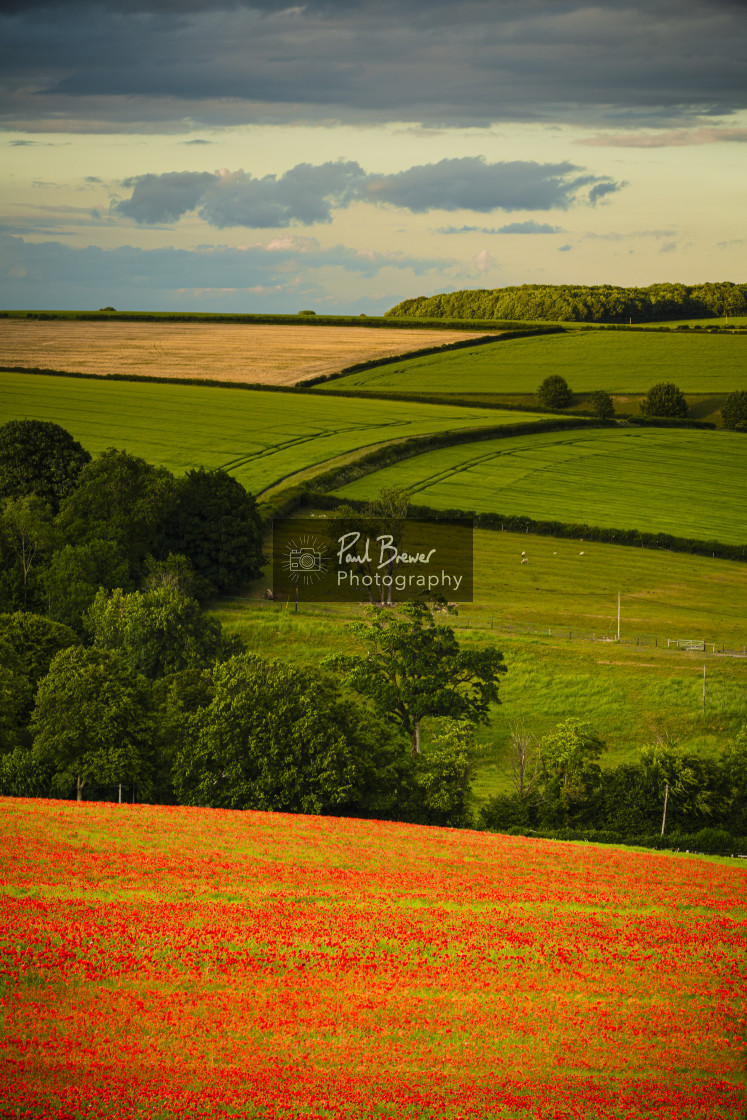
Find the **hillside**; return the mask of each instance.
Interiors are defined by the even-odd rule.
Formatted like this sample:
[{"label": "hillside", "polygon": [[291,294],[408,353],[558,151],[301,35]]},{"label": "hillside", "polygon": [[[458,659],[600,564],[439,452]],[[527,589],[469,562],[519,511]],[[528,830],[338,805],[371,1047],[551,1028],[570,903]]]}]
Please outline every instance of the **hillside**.
[{"label": "hillside", "polygon": [[351,819],[198,809],[3,799],[1,835],[8,853],[0,894],[5,1028],[0,1093],[4,1116],[157,1118],[181,1116],[243,1120],[466,1120],[573,1117],[601,1120],[738,1120],[743,1106],[744,868],[739,861],[721,861]]}]

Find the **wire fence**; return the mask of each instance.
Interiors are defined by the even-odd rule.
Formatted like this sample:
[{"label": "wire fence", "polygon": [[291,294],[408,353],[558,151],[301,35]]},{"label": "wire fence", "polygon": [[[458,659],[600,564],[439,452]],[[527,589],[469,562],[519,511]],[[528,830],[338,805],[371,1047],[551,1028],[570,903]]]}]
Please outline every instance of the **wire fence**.
[{"label": "wire fence", "polygon": [[[668,637],[662,635],[621,633],[619,638],[612,630],[598,631],[573,626],[516,622],[496,615],[490,616],[485,615],[477,619],[455,615],[449,617],[449,625],[456,630],[471,630],[494,631],[564,640],[611,644],[645,648],[675,649],[687,652],[701,652],[705,654],[747,658],[747,643],[741,646],[719,639]],[[343,608],[354,608],[354,604],[329,604],[301,602],[298,609],[292,601],[285,603],[258,597],[243,598],[226,596],[220,601],[238,603],[243,602],[266,608],[273,612],[285,611],[304,616],[315,616],[331,620],[349,621],[360,617],[360,610]]]}]

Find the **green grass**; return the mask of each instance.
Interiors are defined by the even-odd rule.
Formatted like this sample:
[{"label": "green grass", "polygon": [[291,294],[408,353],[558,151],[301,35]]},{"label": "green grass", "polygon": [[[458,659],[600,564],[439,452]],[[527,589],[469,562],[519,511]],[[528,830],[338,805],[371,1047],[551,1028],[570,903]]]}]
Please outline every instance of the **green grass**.
[{"label": "green grass", "polygon": [[361,479],[337,491],[342,498],[366,499],[394,483],[411,488],[414,503],[435,508],[524,515],[539,520],[553,520],[624,529],[635,529],[734,544],[747,542],[747,440],[743,434],[681,429],[617,428],[547,433],[442,449],[412,458]]},{"label": "green grass", "polygon": [[[508,671],[500,685],[502,704],[493,709],[491,725],[477,734],[484,751],[473,788],[480,799],[507,787],[506,761],[510,722],[519,721],[540,736],[571,715],[591,721],[609,745],[602,764],[609,766],[634,759],[638,748],[660,733],[669,733],[689,749],[715,753],[747,720],[747,661],[713,654],[712,645],[734,649],[747,646],[747,567],[738,563],[670,552],[479,530],[474,533],[476,584],[474,604],[460,605],[458,614],[447,619],[465,645],[493,643],[505,655]],[[216,604],[215,615],[255,653],[316,667],[327,653],[356,650],[345,624],[362,613],[358,607],[301,603],[300,610],[255,599],[234,599]],[[667,639],[696,638],[708,641],[708,653],[691,653],[667,646]],[[621,595],[621,643],[581,640],[616,636],[618,591]],[[703,664],[707,664],[707,703],[705,719],[701,712]],[[258,596],[269,581],[268,577],[252,590]],[[520,563],[522,550],[530,556],[527,566]]]},{"label": "green grass", "polygon": [[328,389],[356,389],[371,392],[533,394],[546,376],[557,374],[564,376],[574,392],[644,393],[657,381],[672,380],[686,393],[724,393],[747,388],[747,338],[736,335],[578,331],[561,334],[513,340],[398,362],[329,382]]},{"label": "green grass", "polygon": [[193,467],[225,468],[256,494],[294,473],[355,450],[433,432],[517,422],[517,413],[425,404],[360,400],[210,387],[110,381],[0,372],[0,424],[12,419],[31,418],[61,423],[92,454],[108,447],[122,448],[179,474]]}]

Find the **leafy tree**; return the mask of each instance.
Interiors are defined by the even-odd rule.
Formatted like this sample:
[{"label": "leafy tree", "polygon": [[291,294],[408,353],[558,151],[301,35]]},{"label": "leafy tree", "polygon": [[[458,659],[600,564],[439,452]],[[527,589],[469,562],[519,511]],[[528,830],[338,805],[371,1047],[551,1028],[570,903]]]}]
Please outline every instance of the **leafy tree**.
[{"label": "leafy tree", "polygon": [[152,591],[125,594],[118,588],[108,595],[102,588],[96,595],[85,621],[94,645],[102,649],[117,650],[130,666],[151,680],[186,669],[205,667],[238,653],[243,647],[237,638],[224,636],[219,622],[205,616],[196,600],[186,598],[178,592],[163,587]]},{"label": "leafy tree", "polygon": [[0,614],[0,646],[2,663],[12,669],[15,696],[20,724],[25,724],[31,712],[34,695],[39,684],[48,672],[51,662],[60,651],[80,644],[77,636],[70,628],[48,618],[29,612],[18,612],[13,614]]},{"label": "leafy tree", "polygon": [[164,468],[156,467],[124,451],[109,449],[88,464],[81,472],[76,490],[62,502],[57,521],[69,544],[85,544],[95,539],[115,541],[131,566],[131,574],[139,576],[146,555],[154,551],[159,528],[173,499],[176,484],[172,475]]},{"label": "leafy tree", "polygon": [[46,595],[49,616],[79,632],[83,632],[83,618],[90,607],[99,588],[110,590],[115,587],[126,588],[129,584],[129,562],[116,541],[93,538],[82,544],[67,545],[53,553],[49,562],[41,576],[41,584]]},{"label": "leafy tree", "polygon": [[191,561],[185,556],[170,552],[165,560],[158,560],[150,556],[146,558],[143,585],[144,591],[153,591],[159,589],[167,589],[178,593],[185,597],[200,600],[206,598],[209,593],[209,587],[206,582],[198,576]]},{"label": "leafy tree", "polygon": [[427,716],[442,716],[476,723],[487,722],[490,701],[498,702],[498,675],[505,671],[502,654],[492,648],[461,650],[452,628],[435,621],[428,605],[418,600],[404,603],[396,611],[368,606],[369,623],[352,623],[350,629],[367,652],[364,657],[340,654],[324,658],[323,666],[341,672],[343,682],[371,700],[381,714],[394,719],[410,739],[413,756],[421,753],[421,720]]},{"label": "leafy tree", "polygon": [[614,404],[610,395],[606,392],[601,390],[596,392],[590,397],[589,402],[598,418],[604,420],[611,418],[615,412]]},{"label": "leafy tree", "polygon": [[202,468],[189,472],[177,482],[174,499],[162,529],[160,547],[162,555],[173,551],[189,558],[197,574],[213,592],[223,593],[230,592],[260,575],[263,562],[261,522],[253,497],[247,493],[238,481],[222,470],[209,471]]},{"label": "leafy tree", "polygon": [[197,710],[192,717],[189,736],[177,753],[173,770],[174,787],[181,803],[239,809],[250,809],[308,813],[345,812],[361,805],[368,770],[377,769],[377,758],[388,735],[364,709],[340,698],[331,681],[319,673],[246,654],[219,665],[213,670],[214,696],[210,704]]},{"label": "leafy tree", "polygon": [[551,408],[564,408],[571,403],[573,394],[566,380],[560,375],[551,375],[544,379],[537,391],[537,398],[544,407]]},{"label": "leafy tree", "polygon": [[195,717],[200,710],[209,707],[215,694],[215,687],[211,670],[191,667],[158,679],[153,686],[153,700],[156,726],[154,740],[156,759],[155,795],[158,803],[173,803],[176,799],[173,787],[172,774],[175,760],[180,753],[188,749],[196,732]]},{"label": "leafy tree", "polygon": [[134,671],[117,651],[73,647],[57,654],[38,690],[31,723],[34,740],[33,752],[40,765],[47,765],[53,771],[52,783],[55,790],[65,793],[74,787],[79,801],[87,784],[134,783],[146,790],[151,777],[152,731],[149,688],[145,679]]},{"label": "leafy tree", "polygon": [[82,468],[92,457],[63,427],[51,422],[25,419],[9,421],[0,428],[0,498],[21,498],[33,494],[49,504],[55,513],[62,499],[72,493]]},{"label": "leafy tree", "polygon": [[688,417],[689,410],[685,396],[679,388],[672,382],[660,382],[651,387],[646,396],[640,403],[640,409],[643,414],[655,417]]},{"label": "leafy tree", "polygon": [[471,781],[474,775],[477,756],[472,725],[463,721],[445,720],[439,734],[435,735],[413,771],[414,782],[419,794],[415,818],[418,823],[431,824],[453,827],[467,827],[472,823],[471,810]]},{"label": "leafy tree", "polygon": [[581,817],[591,795],[599,786],[601,774],[598,761],[605,745],[587,722],[572,718],[558,725],[555,730],[541,739],[540,748],[542,777],[540,789],[540,815],[543,823],[570,825]]},{"label": "leafy tree", "polygon": [[640,749],[640,764],[652,788],[656,793],[659,805],[663,808],[665,796],[665,785],[670,786],[667,801],[667,828],[681,827],[687,830],[709,824],[720,816],[723,809],[713,764],[697,755],[687,754],[675,743],[659,741]]},{"label": "leafy tree", "polygon": [[29,580],[32,572],[46,554],[52,551],[58,539],[52,521],[52,510],[48,503],[32,493],[15,499],[7,499],[0,514],[0,533],[6,548],[14,556],[22,576],[23,600],[24,610],[28,604]]},{"label": "leafy tree", "polygon": [[747,391],[739,390],[730,394],[721,411],[724,427],[734,430],[747,430]]}]

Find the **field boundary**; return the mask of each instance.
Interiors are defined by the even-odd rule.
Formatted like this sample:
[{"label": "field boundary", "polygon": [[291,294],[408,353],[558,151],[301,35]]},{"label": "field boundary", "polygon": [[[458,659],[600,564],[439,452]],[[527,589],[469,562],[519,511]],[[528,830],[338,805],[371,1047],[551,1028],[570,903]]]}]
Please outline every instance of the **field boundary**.
[{"label": "field boundary", "polygon": [[397,362],[467,348],[505,341],[551,334],[567,333],[562,326],[549,326],[522,330],[506,330],[499,334],[479,337],[422,349],[408,353],[383,357],[353,364],[331,374],[323,374],[294,384],[298,388],[310,388],[323,383],[335,380]]}]

